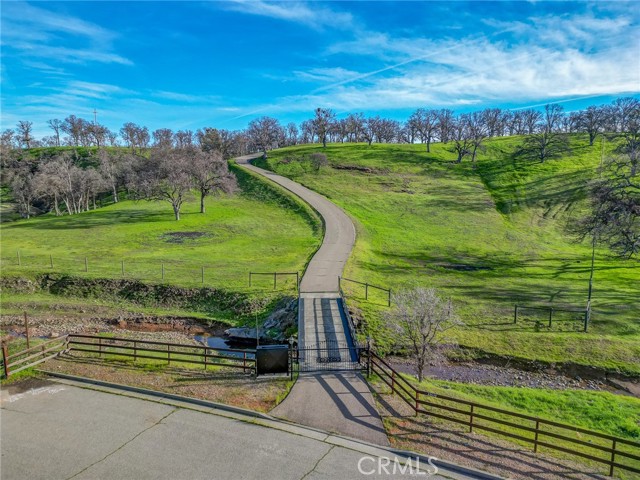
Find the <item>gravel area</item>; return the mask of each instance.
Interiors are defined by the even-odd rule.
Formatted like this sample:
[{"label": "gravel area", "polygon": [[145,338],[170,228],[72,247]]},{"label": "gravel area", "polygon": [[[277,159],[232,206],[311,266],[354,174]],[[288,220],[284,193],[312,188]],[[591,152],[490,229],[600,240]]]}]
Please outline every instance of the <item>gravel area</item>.
[{"label": "gravel area", "polygon": [[105,361],[72,353],[48,361],[41,365],[39,369],[80,376],[99,380],[138,387],[212,401],[268,413],[276,404],[286,396],[289,377],[261,377],[255,378],[235,372],[231,373],[185,369],[166,367],[159,369],[148,370],[141,366],[133,365],[128,362]]},{"label": "gravel area", "polygon": [[433,424],[423,416],[415,417],[413,410],[396,395],[389,395],[387,387],[378,385],[376,399],[390,442],[393,447],[415,451],[441,459],[493,473],[510,479],[527,480],[557,480],[561,479],[584,480],[605,479],[604,468],[592,467],[541,453],[536,454],[518,445],[503,440],[474,433],[468,433],[454,426],[446,429],[441,425]]},{"label": "gravel area", "polygon": [[[175,341],[180,342],[187,339],[191,341],[194,334],[222,335],[228,325],[213,322],[207,323],[201,320],[181,317],[162,317],[134,314],[124,314],[115,318],[103,317],[88,317],[42,316],[29,318],[29,332],[32,337],[55,337],[70,333],[84,333],[88,334],[110,332],[117,332],[118,336],[126,335],[126,332],[147,332],[152,333],[152,337],[143,337],[163,341]],[[25,334],[24,319],[20,316],[2,315],[0,319],[0,329],[4,330],[11,336],[21,336]]]},{"label": "gravel area", "polygon": [[[617,388],[606,380],[590,379],[585,379],[578,376],[573,377],[551,370],[542,370],[532,371],[511,367],[507,365],[501,366],[472,362],[459,363],[455,362],[444,362],[438,365],[428,365],[425,370],[425,376],[433,379],[480,385],[495,386],[509,386],[563,390],[570,389],[577,389],[609,392],[628,395],[630,391],[629,387]],[[404,373],[415,375],[416,371],[414,367],[404,359],[398,357],[391,359],[392,366],[397,370]]]}]

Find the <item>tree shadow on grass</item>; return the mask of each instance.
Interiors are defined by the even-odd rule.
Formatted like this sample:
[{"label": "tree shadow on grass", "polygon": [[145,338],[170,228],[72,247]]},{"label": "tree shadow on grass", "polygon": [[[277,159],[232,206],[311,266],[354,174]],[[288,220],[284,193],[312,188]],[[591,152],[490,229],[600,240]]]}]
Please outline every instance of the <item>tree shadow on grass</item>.
[{"label": "tree shadow on grass", "polygon": [[138,224],[142,225],[147,223],[164,222],[170,221],[174,218],[171,212],[163,213],[153,213],[147,210],[139,209],[141,210],[127,210],[86,212],[74,215],[57,217],[51,217],[44,219],[40,219],[36,218],[29,220],[7,225],[3,228],[7,230],[12,229],[64,230],[83,229],[89,229],[95,227],[112,226],[126,224]]}]

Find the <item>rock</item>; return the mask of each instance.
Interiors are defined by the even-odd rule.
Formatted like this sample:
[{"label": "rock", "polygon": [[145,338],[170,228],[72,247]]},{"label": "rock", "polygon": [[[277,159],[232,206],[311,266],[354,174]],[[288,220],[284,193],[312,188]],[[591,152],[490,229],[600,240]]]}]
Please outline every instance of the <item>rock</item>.
[{"label": "rock", "polygon": [[[256,329],[247,327],[236,327],[225,330],[225,335],[231,338],[242,340],[252,340],[256,339]],[[259,333],[260,335],[260,339],[266,339],[264,335],[265,331],[261,329]]]}]

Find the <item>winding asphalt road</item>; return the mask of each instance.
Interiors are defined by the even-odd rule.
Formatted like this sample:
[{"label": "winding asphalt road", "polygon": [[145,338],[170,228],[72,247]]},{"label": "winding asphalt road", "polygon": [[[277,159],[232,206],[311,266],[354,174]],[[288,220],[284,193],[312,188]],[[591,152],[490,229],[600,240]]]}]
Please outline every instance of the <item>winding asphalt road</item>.
[{"label": "winding asphalt road", "polygon": [[318,368],[317,359],[327,355],[333,357],[343,355],[350,350],[344,348],[319,350],[313,348],[337,345],[342,346],[352,345],[340,299],[338,280],[350,255],[355,242],[355,228],[348,216],[338,207],[322,196],[293,181],[269,171],[250,165],[250,160],[258,158],[261,154],[253,154],[236,159],[238,164],[278,184],[307,202],[322,216],[325,226],[323,243],[310,262],[301,281],[300,292],[299,345],[305,349],[301,355],[310,363],[309,370],[326,370],[302,374],[285,400],[271,412],[276,417],[385,446],[389,444],[384,427],[368,385],[358,371],[325,371],[355,367],[342,359],[334,367],[330,362],[322,363],[322,369]]},{"label": "winding asphalt road", "polygon": [[310,205],[322,216],[325,226],[325,231],[323,243],[310,262],[300,284],[300,290],[302,294],[311,293],[338,293],[338,276],[342,275],[343,270],[355,243],[355,228],[351,220],[341,209],[324,197],[289,179],[250,164],[250,160],[259,158],[262,154],[253,154],[237,158],[236,162],[245,168],[265,177],[283,187],[302,199]]}]

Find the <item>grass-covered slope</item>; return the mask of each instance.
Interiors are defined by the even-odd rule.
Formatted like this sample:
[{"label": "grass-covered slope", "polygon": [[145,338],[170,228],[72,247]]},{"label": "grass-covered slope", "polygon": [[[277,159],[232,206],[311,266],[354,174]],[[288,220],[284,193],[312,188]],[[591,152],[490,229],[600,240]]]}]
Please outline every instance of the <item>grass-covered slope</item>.
[{"label": "grass-covered slope", "polygon": [[[248,289],[248,272],[301,272],[321,241],[321,222],[310,208],[287,193],[234,166],[241,190],[237,195],[207,198],[205,214],[199,213],[199,202],[195,198],[184,205],[181,220],[175,222],[169,202],[123,201],[77,215],[56,217],[52,214],[0,224],[2,269],[2,276],[35,278],[39,274],[53,272],[82,277],[107,278],[122,278],[122,261],[124,261],[125,278],[157,283],[162,282],[162,263],[165,275],[164,283],[189,287],[202,286],[202,266],[204,266],[205,286],[231,291],[253,292],[261,289],[268,293],[272,285],[272,279],[264,277],[255,278],[252,289]],[[12,310],[19,310],[24,299],[5,291],[3,301]],[[288,287],[288,294],[295,292],[295,278],[280,278],[278,286]],[[86,256],[88,260],[88,272],[84,272]],[[18,267],[18,250],[21,263]]]},{"label": "grass-covered slope", "polygon": [[[317,145],[294,147],[271,152],[263,165],[321,192],[346,210],[358,225],[357,245],[345,272],[348,277],[397,289],[419,284],[437,287],[444,295],[452,297],[467,327],[456,331],[456,338],[462,345],[493,353],[554,362],[569,361],[640,373],[640,266],[637,261],[614,259],[606,249],[598,249],[593,303],[594,311],[589,333],[580,332],[582,325],[576,321],[555,324],[549,332],[546,327],[546,312],[536,314],[542,325],[536,328],[533,322],[512,324],[514,303],[585,309],[589,274],[590,243],[576,243],[566,232],[567,221],[583,212],[586,183],[597,175],[601,146],[590,147],[583,137],[573,137],[572,151],[560,159],[534,164],[514,160],[512,152],[522,139],[501,138],[488,141],[486,152],[480,154],[475,170],[468,161],[457,165],[448,145],[435,144],[429,154],[423,145],[330,145],[325,149]],[[391,343],[380,316],[384,308],[374,303],[359,301],[372,333],[382,347]],[[315,172],[304,158],[317,150],[327,154],[331,167]],[[576,314],[557,318],[577,318]]]}]

